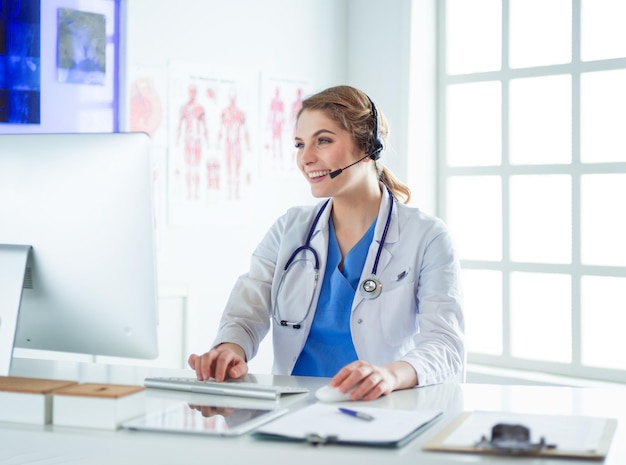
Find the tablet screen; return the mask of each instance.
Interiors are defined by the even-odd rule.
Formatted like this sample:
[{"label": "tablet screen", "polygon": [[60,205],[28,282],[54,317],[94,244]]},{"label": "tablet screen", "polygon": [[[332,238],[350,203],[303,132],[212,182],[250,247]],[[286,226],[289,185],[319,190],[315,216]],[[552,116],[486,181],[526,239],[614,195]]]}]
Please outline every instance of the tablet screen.
[{"label": "tablet screen", "polygon": [[151,413],[143,417],[132,420],[123,424],[125,428],[139,430],[227,436],[239,435],[252,430],[260,425],[286,413],[286,409],[275,410],[267,409],[234,407],[194,405],[186,403],[181,403],[162,411]]}]

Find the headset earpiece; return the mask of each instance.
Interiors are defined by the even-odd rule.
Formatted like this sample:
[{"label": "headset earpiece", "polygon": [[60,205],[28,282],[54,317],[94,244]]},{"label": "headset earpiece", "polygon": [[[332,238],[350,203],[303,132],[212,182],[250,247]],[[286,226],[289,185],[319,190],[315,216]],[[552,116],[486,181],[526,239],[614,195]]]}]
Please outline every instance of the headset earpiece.
[{"label": "headset earpiece", "polygon": [[370,102],[372,110],[372,114],[374,122],[373,129],[368,145],[368,156],[374,160],[378,160],[381,156],[382,152],[384,148],[384,145],[378,134],[378,113],[375,105],[368,95],[368,99]]}]

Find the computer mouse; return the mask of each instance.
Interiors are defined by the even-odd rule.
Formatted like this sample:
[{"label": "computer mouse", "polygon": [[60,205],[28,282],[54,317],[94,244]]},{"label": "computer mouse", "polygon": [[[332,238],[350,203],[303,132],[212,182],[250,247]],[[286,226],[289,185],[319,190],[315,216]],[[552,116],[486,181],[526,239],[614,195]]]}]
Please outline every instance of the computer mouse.
[{"label": "computer mouse", "polygon": [[333,402],[350,401],[350,391],[346,393],[342,393],[338,388],[333,387],[329,385],[325,385],[318,389],[315,393],[317,399],[322,402]]}]

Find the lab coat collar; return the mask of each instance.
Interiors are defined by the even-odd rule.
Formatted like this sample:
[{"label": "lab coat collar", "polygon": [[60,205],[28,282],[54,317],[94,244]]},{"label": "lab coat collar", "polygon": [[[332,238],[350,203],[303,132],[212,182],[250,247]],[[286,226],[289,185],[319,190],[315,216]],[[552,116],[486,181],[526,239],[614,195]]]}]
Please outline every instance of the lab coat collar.
[{"label": "lab coat collar", "polygon": [[[385,186],[383,186],[383,193],[379,209],[376,226],[374,234],[374,240],[378,246],[382,237],[389,212],[391,202],[395,201]],[[398,209],[396,204],[393,209],[389,228],[386,239],[386,243],[396,243],[399,239]],[[318,222],[312,235],[312,239],[316,237],[320,231],[327,230],[328,225],[332,208],[333,199],[331,198],[323,213],[320,217]],[[320,209],[326,200],[317,204],[315,211],[316,212]]]}]

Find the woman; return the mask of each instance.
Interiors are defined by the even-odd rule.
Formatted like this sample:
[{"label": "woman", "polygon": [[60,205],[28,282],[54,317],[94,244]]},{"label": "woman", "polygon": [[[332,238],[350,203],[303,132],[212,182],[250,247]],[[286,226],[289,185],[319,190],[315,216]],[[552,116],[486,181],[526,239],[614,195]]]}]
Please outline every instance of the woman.
[{"label": "woman", "polygon": [[459,268],[446,226],[439,220],[407,206],[411,193],[379,161],[388,132],[386,121],[366,94],[348,85],[327,89],[304,100],[296,122],[297,165],[309,183],[314,197],[328,198],[317,205],[293,208],[276,221],[253,254],[249,272],[238,280],[225,309],[213,348],[203,355],[190,354],[189,363],[200,379],[214,378],[218,381],[246,376],[248,370],[246,362],[253,357],[273,320],[274,373],[332,377],[330,384],[355,400],[372,400],[395,390],[438,383],[451,378],[463,376],[465,359]]}]

